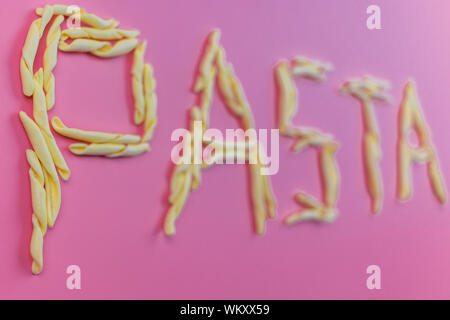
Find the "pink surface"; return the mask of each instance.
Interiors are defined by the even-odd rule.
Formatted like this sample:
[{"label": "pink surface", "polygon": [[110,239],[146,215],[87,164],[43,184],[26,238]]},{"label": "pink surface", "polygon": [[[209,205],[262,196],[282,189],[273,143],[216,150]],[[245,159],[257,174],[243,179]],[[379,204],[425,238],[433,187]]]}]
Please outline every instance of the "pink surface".
[{"label": "pink surface", "polygon": [[[416,79],[425,114],[432,131],[446,181],[450,183],[449,109],[450,93],[450,43],[448,36],[450,5],[449,1],[404,1],[299,1],[230,0],[226,1],[78,1],[78,5],[101,16],[118,18],[122,27],[138,28],[149,43],[146,58],[154,65],[158,88],[158,125],[152,144],[152,152],[138,158],[113,160],[75,157],[66,150],[70,140],[56,137],[72,171],[71,181],[62,184],[62,209],[56,225],[45,237],[45,269],[39,277],[31,276],[28,250],[31,231],[31,205],[25,149],[30,147],[18,117],[19,110],[31,111],[31,101],[22,96],[19,74],[20,53],[28,27],[34,18],[33,10],[45,2],[24,0],[4,3],[0,12],[0,68],[2,156],[0,160],[2,171],[0,218],[0,298],[187,298],[288,299],[311,298],[450,298],[450,214],[433,197],[424,168],[414,169],[414,198],[404,205],[395,200],[397,110],[404,84],[409,77]],[[323,85],[300,80],[300,113],[295,123],[319,127],[335,135],[341,146],[338,156],[342,179],[339,207],[341,215],[332,225],[303,224],[288,228],[278,219],[268,223],[266,237],[253,234],[246,168],[242,166],[219,166],[205,172],[200,190],[192,193],[177,225],[177,235],[169,240],[161,231],[161,223],[166,211],[172,130],[186,126],[186,112],[195,100],[190,90],[192,79],[205,37],[214,26],[222,30],[222,42],[250,101],[258,128],[274,128],[275,120],[273,66],[277,59],[302,54],[334,63],[335,69]],[[55,74],[57,104],[50,116],[58,115],[70,126],[92,129],[138,132],[132,124],[132,100],[129,77],[131,58],[127,57],[106,61],[80,54],[60,54]],[[380,216],[372,217],[364,184],[360,145],[362,123],[357,100],[337,94],[337,88],[345,78],[368,73],[393,81],[394,106],[377,104],[376,111],[382,134],[381,143],[384,155],[381,165],[385,188],[385,204]],[[304,189],[318,196],[319,188],[316,156],[313,150],[296,156],[288,152],[290,140],[282,139],[280,146],[280,171],[272,180],[281,218],[297,208],[292,198],[294,191]],[[211,115],[213,128],[235,127],[236,123],[216,96]],[[366,27],[366,7],[375,2],[381,6],[383,30],[369,31]],[[82,291],[71,291],[66,288],[66,267],[72,264],[80,265],[82,273]],[[373,264],[380,265],[382,274],[382,290],[369,291],[366,286],[366,267]]]}]

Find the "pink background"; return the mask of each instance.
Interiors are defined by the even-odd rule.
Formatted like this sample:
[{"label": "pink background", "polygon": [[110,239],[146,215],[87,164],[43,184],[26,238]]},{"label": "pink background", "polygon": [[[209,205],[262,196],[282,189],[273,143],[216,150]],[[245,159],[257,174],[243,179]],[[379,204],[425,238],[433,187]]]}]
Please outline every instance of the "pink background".
[{"label": "pink background", "polygon": [[[450,43],[448,36],[450,5],[448,1],[393,1],[342,0],[338,1],[193,0],[189,1],[77,1],[78,5],[103,17],[116,17],[124,28],[138,28],[149,43],[146,58],[154,65],[158,88],[158,125],[152,144],[152,152],[138,158],[113,160],[72,156],[67,150],[70,140],[56,136],[72,172],[70,181],[62,184],[62,209],[56,225],[45,237],[45,269],[39,277],[30,274],[29,242],[31,233],[31,204],[25,151],[29,144],[18,117],[19,110],[31,111],[31,101],[22,96],[19,74],[19,60],[28,27],[35,17],[32,11],[44,1],[5,1],[0,12],[0,68],[2,158],[0,162],[2,170],[0,217],[0,298],[111,298],[192,299],[407,298],[450,298],[450,214],[433,197],[424,168],[414,169],[414,196],[410,202],[401,205],[395,198],[397,109],[405,82],[410,77],[416,79],[425,114],[432,131],[445,179],[450,182],[450,149],[448,145],[450,110]],[[322,85],[300,79],[300,113],[295,123],[318,127],[335,135],[341,146],[338,156],[342,179],[339,207],[341,215],[332,225],[303,224],[285,228],[280,219],[268,223],[266,236],[258,237],[253,233],[246,168],[242,166],[219,166],[204,172],[201,188],[192,193],[177,225],[177,235],[169,240],[161,231],[161,223],[166,211],[172,130],[186,126],[186,112],[195,100],[190,90],[192,79],[205,37],[214,26],[222,30],[222,42],[250,101],[258,128],[273,128],[275,124],[275,89],[272,69],[278,59],[301,54],[334,63],[336,69]],[[110,131],[139,132],[132,124],[132,100],[129,77],[131,57],[105,61],[81,54],[61,54],[55,71],[57,103],[50,116],[59,115],[69,126]],[[360,109],[355,99],[339,95],[337,88],[344,79],[366,73],[392,80],[393,106],[377,104],[376,111],[382,135],[381,143],[384,155],[381,165],[385,188],[385,204],[380,216],[372,217],[364,184],[360,145],[362,129]],[[272,180],[281,218],[296,209],[292,196],[296,190],[307,190],[316,196],[320,192],[316,156],[313,149],[297,156],[288,152],[290,141],[282,138],[280,146],[280,171]],[[212,126],[218,128],[235,127],[236,123],[216,96],[212,109]],[[383,30],[369,31],[366,27],[366,7],[373,3],[380,4]],[[82,291],[71,291],[66,288],[66,267],[72,264],[80,265],[82,272]],[[366,267],[373,264],[380,265],[382,273],[382,289],[371,291],[366,288]]]}]

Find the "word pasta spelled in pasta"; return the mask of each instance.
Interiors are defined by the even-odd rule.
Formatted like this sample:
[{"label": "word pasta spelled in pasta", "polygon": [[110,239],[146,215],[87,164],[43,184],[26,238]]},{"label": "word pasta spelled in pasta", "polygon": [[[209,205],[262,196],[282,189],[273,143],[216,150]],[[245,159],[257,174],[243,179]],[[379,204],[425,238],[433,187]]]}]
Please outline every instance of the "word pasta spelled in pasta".
[{"label": "word pasta spelled in pasta", "polygon": [[[29,117],[25,112],[20,112],[20,118],[34,150],[26,150],[27,159],[30,166],[30,177],[33,213],[32,217],[33,231],[31,239],[30,250],[33,259],[32,272],[37,275],[42,271],[44,263],[43,254],[43,239],[48,227],[53,227],[58,216],[61,203],[61,190],[59,176],[64,180],[69,180],[70,171],[51,131],[47,112],[55,106],[55,77],[53,73],[57,63],[57,50],[68,52],[86,52],[101,58],[114,58],[134,51],[134,59],[131,74],[131,82],[135,105],[135,125],[143,125],[143,135],[96,132],[66,127],[60,118],[55,117],[50,121],[56,133],[81,142],[70,145],[69,149],[74,155],[103,156],[111,158],[136,156],[150,150],[149,142],[152,138],[157,121],[156,112],[157,100],[155,91],[156,87],[152,66],[144,61],[146,41],[140,42],[137,38],[141,32],[134,30],[116,29],[119,23],[113,19],[106,20],[77,7],[61,5],[48,5],[43,8],[39,8],[35,11],[39,17],[30,26],[22,51],[20,71],[24,96],[33,97],[33,118]],[[34,73],[33,68],[38,47],[47,25],[50,25],[45,43],[46,47],[43,58],[43,67]],[[77,19],[85,25],[61,30],[61,24],[67,19]]]}]

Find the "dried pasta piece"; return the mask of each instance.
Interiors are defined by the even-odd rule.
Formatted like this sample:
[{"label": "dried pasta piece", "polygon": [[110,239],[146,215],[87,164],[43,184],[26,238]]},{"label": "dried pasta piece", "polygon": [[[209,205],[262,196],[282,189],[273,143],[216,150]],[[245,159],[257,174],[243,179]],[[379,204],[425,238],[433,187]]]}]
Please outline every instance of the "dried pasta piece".
[{"label": "dried pasta piece", "polygon": [[59,41],[59,50],[66,52],[85,52],[90,53],[98,57],[105,58],[111,58],[127,54],[137,47],[138,43],[138,39],[132,38],[130,39],[125,39],[117,41],[113,46],[110,42],[105,41],[101,41],[89,39],[76,39],[69,44],[64,41]]},{"label": "dried pasta piece", "polygon": [[30,178],[31,192],[33,213],[32,218],[33,229],[30,246],[30,253],[33,259],[32,268],[32,274],[38,274],[42,271],[43,263],[43,237],[47,230],[47,217],[46,196],[46,192],[44,186],[44,171],[35,153],[31,150],[27,150],[26,153],[28,162],[30,166],[29,174]]},{"label": "dried pasta piece", "polygon": [[79,39],[81,38],[99,40],[119,40],[127,38],[135,38],[139,36],[140,32],[137,30],[113,29],[100,29],[85,27],[76,28],[66,29],[62,31],[61,38],[62,40],[71,39]]},{"label": "dried pasta piece", "polygon": [[[27,150],[27,159],[30,165],[29,171],[32,199],[33,213],[32,217],[33,229],[30,246],[30,252],[33,259],[32,272],[38,275],[43,269],[43,239],[48,227],[52,228],[57,220],[61,204],[61,190],[59,176],[66,181],[70,177],[70,171],[57,145],[50,127],[47,111],[55,105],[55,79],[53,72],[57,62],[57,51],[87,52],[102,58],[110,58],[126,54],[138,47],[136,51],[140,59],[137,69],[140,88],[139,123],[145,122],[142,138],[137,135],[89,131],[66,127],[58,117],[52,119],[53,128],[60,134],[86,143],[73,144],[68,148],[76,155],[99,155],[112,158],[135,156],[151,150],[148,142],[152,137],[157,120],[156,115],[157,100],[155,91],[156,85],[151,65],[143,63],[146,42],[138,46],[139,30],[116,29],[119,23],[113,19],[106,20],[77,7],[57,4],[35,9],[39,17],[30,26],[22,52],[20,67],[23,91],[24,95],[33,97],[33,119],[21,111],[19,115],[28,137],[34,150]],[[39,44],[45,29],[54,15],[56,17],[48,32],[43,60],[43,67],[33,74],[33,66]],[[91,27],[82,26],[74,28],[69,26],[70,21],[83,23]],[[68,29],[61,31],[64,16],[68,18]]]},{"label": "dried pasta piece", "polygon": [[[99,17],[93,14],[88,13],[84,10],[73,6],[55,4],[55,5],[50,6],[55,14],[62,15],[67,16],[65,17],[71,16],[75,14],[79,14],[80,21],[95,28],[100,29],[105,29],[114,28],[118,26],[119,22],[113,19],[109,19],[107,20]],[[46,11],[41,8],[36,8],[36,14],[40,16]]]},{"label": "dried pasta piece", "polygon": [[46,43],[47,47],[44,53],[43,62],[43,67],[44,89],[46,93],[46,105],[47,111],[54,107],[55,101],[55,79],[52,71],[55,67],[57,62],[57,56],[58,44],[61,34],[61,30],[60,26],[64,19],[62,15],[57,16],[49,30],[47,37]]},{"label": "dried pasta piece", "polygon": [[278,121],[280,133],[284,135],[292,136],[291,131],[291,122],[297,111],[298,107],[298,97],[298,92],[292,81],[288,61],[284,60],[279,62],[275,69],[276,78],[278,86],[279,93],[278,110]]},{"label": "dried pasta piece", "polygon": [[33,213],[32,220],[33,228],[30,245],[30,253],[33,260],[31,269],[33,274],[37,275],[42,272],[43,266],[43,234],[41,229],[40,224],[36,216]]},{"label": "dried pasta piece", "polygon": [[211,68],[213,68],[213,64],[216,53],[217,55],[217,50],[219,46],[220,36],[220,31],[216,29],[211,32],[208,37],[206,46],[201,62],[200,62],[198,75],[194,87],[194,92],[198,93],[204,89],[208,83],[214,82],[211,76]]},{"label": "dried pasta piece", "polygon": [[[406,200],[410,198],[412,193],[412,188],[411,167],[413,162],[418,163],[426,163],[428,166],[428,175],[434,194],[441,204],[446,203],[447,197],[447,190],[443,180],[436,151],[432,143],[430,131],[424,117],[423,113],[414,83],[410,80],[406,85],[404,91],[404,97],[399,112],[398,160],[398,166],[399,170],[398,177],[398,197],[402,200]],[[416,147],[411,146],[408,141],[408,135],[411,130],[415,130],[417,134],[420,146]]]},{"label": "dried pasta piece", "polygon": [[42,166],[46,170],[43,170],[44,176],[44,181],[47,199],[46,203],[48,215],[47,216],[49,226],[53,227],[59,212],[61,200],[61,195],[60,184],[56,168],[41,130],[35,122],[25,113],[21,111],[19,114],[23,125],[31,144]]},{"label": "dried pasta piece", "polygon": [[132,90],[135,104],[134,121],[136,125],[140,125],[144,121],[145,111],[145,105],[143,84],[144,70],[144,58],[147,42],[145,41],[136,46],[134,52],[134,56],[133,63],[131,71],[132,79]]},{"label": "dried pasta piece", "polygon": [[192,183],[192,171],[190,165],[177,165],[172,175],[171,182],[171,194],[169,200],[171,205],[165,219],[164,224],[164,231],[166,235],[174,235],[176,231],[175,226],[175,222],[178,218],[182,209],[184,206],[191,189]]},{"label": "dried pasta piece", "polygon": [[41,231],[45,235],[47,228],[47,213],[45,184],[44,171],[41,165],[37,156],[34,151],[30,150],[26,150],[26,154],[27,160],[30,166],[29,174],[30,178],[31,193],[33,213],[35,214],[39,222]]},{"label": "dried pasta piece", "polygon": [[383,189],[383,185],[379,167],[379,163],[382,157],[381,149],[379,145],[380,136],[375,114],[374,113],[374,100],[388,101],[391,99],[386,92],[390,87],[389,82],[369,76],[357,79],[352,79],[343,84],[341,91],[346,94],[350,94],[361,102],[364,123],[363,144],[364,165],[366,174],[366,182],[368,191],[372,201],[372,213],[378,213],[382,207]]},{"label": "dried pasta piece", "polygon": [[69,150],[74,154],[81,156],[104,156],[110,158],[127,157],[136,156],[149,151],[150,147],[148,143],[130,144],[108,143],[94,143],[88,144],[80,143],[76,143],[69,146]]},{"label": "dried pasta piece", "polygon": [[54,179],[58,178],[57,172],[49,150],[46,143],[41,131],[37,124],[24,112],[22,110],[19,115],[23,125],[31,144],[39,159],[43,166],[46,170]]},{"label": "dried pasta piece", "polygon": [[136,144],[140,142],[141,138],[137,135],[126,134],[112,133],[107,133],[94,131],[90,131],[72,128],[68,128],[64,124],[59,117],[52,117],[52,126],[55,131],[59,134],[66,137],[76,140],[82,141],[90,143],[103,143],[126,144]]},{"label": "dried pasta piece", "polygon": [[144,66],[144,73],[143,77],[144,91],[145,113],[144,126],[144,131],[142,139],[143,142],[147,142],[151,140],[157,123],[157,117],[156,113],[157,107],[156,85],[156,81],[153,74],[153,69],[150,64],[146,63]]},{"label": "dried pasta piece", "polygon": [[42,11],[42,17],[33,21],[29,29],[22,52],[22,55],[20,65],[20,70],[21,78],[22,82],[23,92],[25,96],[31,96],[33,93],[33,77],[34,73],[33,70],[34,62],[39,44],[41,38],[48,23],[53,15],[53,11],[51,6],[46,6]]},{"label": "dried pasta piece", "polygon": [[52,132],[51,132],[47,113],[45,95],[43,89],[43,72],[42,68],[34,75],[33,111],[33,116],[37,124],[41,130],[53,160],[58,171],[63,179],[67,181],[70,176],[70,170],[67,164],[58,147]]},{"label": "dried pasta piece", "polygon": [[298,76],[311,78],[311,79],[320,81],[325,80],[327,73],[333,70],[333,65],[330,63],[324,63],[320,61],[311,59],[303,56],[298,56],[293,59],[292,64],[292,72],[293,76]]},{"label": "dried pasta piece", "polygon": [[324,185],[324,200],[325,206],[329,208],[333,208],[336,206],[340,181],[340,177],[337,162],[335,158],[335,154],[338,148],[338,144],[330,142],[332,143],[325,143],[322,148],[320,154],[320,162],[321,168],[322,178]]}]

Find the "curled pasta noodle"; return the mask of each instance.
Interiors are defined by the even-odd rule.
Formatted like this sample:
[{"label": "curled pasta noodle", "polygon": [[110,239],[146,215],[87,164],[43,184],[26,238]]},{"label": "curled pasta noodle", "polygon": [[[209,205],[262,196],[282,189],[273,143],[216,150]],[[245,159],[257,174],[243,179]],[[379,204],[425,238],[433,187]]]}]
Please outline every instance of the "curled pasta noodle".
[{"label": "curled pasta noodle", "polygon": [[[107,20],[99,17],[93,14],[88,13],[84,10],[76,7],[77,6],[71,6],[55,4],[55,5],[50,6],[54,13],[59,15],[63,15],[67,17],[75,14],[79,14],[80,21],[95,28],[100,29],[105,29],[114,28],[118,26],[119,22],[113,19],[109,19]],[[36,14],[41,16],[46,10],[38,7],[36,10]]]},{"label": "curled pasta noodle", "polygon": [[134,56],[133,63],[131,71],[132,79],[132,89],[135,105],[134,121],[136,125],[140,125],[144,120],[145,106],[143,82],[144,72],[144,57],[147,44],[145,41],[136,46],[134,52]]},{"label": "curled pasta noodle", "polygon": [[46,197],[45,184],[44,171],[34,151],[30,150],[26,150],[27,160],[30,166],[29,174],[30,178],[31,192],[33,213],[35,214],[38,219],[42,233],[45,234],[47,230],[47,214]]},{"label": "curled pasta noodle", "polygon": [[61,195],[60,184],[56,168],[42,133],[40,129],[34,121],[25,113],[21,111],[19,114],[23,125],[31,144],[42,166],[46,170],[43,170],[44,176],[44,182],[46,193],[46,203],[48,213],[47,218],[49,227],[53,227],[59,212],[61,200]]},{"label": "curled pasta noodle", "polygon": [[143,77],[144,91],[145,113],[144,126],[144,131],[142,139],[143,142],[147,142],[151,140],[157,123],[157,117],[156,113],[157,105],[157,97],[155,92],[156,88],[156,81],[153,75],[153,69],[150,64],[146,63],[144,66],[144,73]]},{"label": "curled pasta noodle", "polygon": [[25,130],[32,146],[43,166],[50,175],[55,179],[58,177],[56,169],[49,150],[46,143],[44,138],[40,129],[37,125],[25,112],[21,111],[19,115]]},{"label": "curled pasta noodle", "polygon": [[26,153],[28,162],[30,166],[29,174],[30,178],[31,192],[33,213],[32,218],[33,229],[30,246],[30,253],[33,259],[32,268],[32,274],[38,274],[42,271],[43,263],[43,236],[45,235],[47,228],[47,217],[46,196],[46,192],[44,186],[45,183],[44,172],[35,153],[31,150],[27,150]]},{"label": "curled pasta noodle", "polygon": [[22,82],[23,92],[25,96],[31,96],[33,93],[33,74],[34,76],[33,70],[34,62],[39,44],[41,38],[48,23],[53,15],[53,11],[51,6],[46,6],[42,12],[42,17],[34,21],[31,25],[28,32],[22,51],[22,55],[20,63],[20,70],[21,78]]},{"label": "curled pasta noodle", "polygon": [[215,55],[217,54],[217,50],[219,46],[220,36],[220,31],[216,29],[211,32],[207,39],[207,43],[203,57],[200,63],[198,75],[194,87],[194,92],[197,93],[205,89],[206,85],[214,81],[211,77],[211,68],[213,68],[213,64]]},{"label": "curled pasta noodle", "polygon": [[104,156],[110,158],[127,157],[136,156],[149,151],[150,147],[148,143],[130,144],[108,143],[94,143],[88,144],[80,143],[76,143],[69,146],[69,150],[74,154],[81,156]]},{"label": "curled pasta noodle", "polygon": [[169,200],[169,202],[171,205],[165,219],[164,224],[164,230],[167,235],[174,235],[176,231],[175,226],[175,222],[178,218],[182,209],[184,206],[191,189],[192,185],[192,170],[190,165],[177,165],[172,175],[171,182],[171,194]]},{"label": "curled pasta noodle", "polygon": [[31,269],[33,274],[37,275],[42,272],[43,266],[43,238],[44,236],[41,229],[40,224],[36,216],[33,213],[32,220],[33,228],[30,245],[30,253],[33,260]]},{"label": "curled pasta noodle", "polygon": [[58,44],[61,34],[61,30],[60,26],[64,19],[62,15],[59,15],[54,21],[48,32],[46,44],[47,45],[46,49],[44,53],[43,62],[43,73],[44,89],[46,93],[46,107],[48,111],[54,106],[55,102],[55,79],[52,71],[55,67],[57,62],[57,56]]},{"label": "curled pasta noodle", "polygon": [[78,39],[82,38],[98,40],[119,40],[127,38],[135,38],[139,36],[140,32],[137,30],[113,29],[100,29],[85,27],[76,28],[66,29],[62,31],[61,38],[62,40],[71,39]]},{"label": "curled pasta noodle", "polygon": [[138,39],[132,38],[130,39],[123,39],[118,41],[113,45],[109,42],[105,41],[101,41],[89,39],[76,39],[69,44],[64,41],[59,41],[59,50],[66,52],[85,52],[90,53],[98,57],[103,58],[111,58],[127,54],[137,47],[138,43]]},{"label": "curled pasta noodle", "polygon": [[60,151],[57,145],[54,137],[50,129],[46,106],[45,95],[43,89],[43,72],[42,68],[34,75],[33,111],[33,116],[37,124],[42,131],[43,136],[45,140],[53,160],[62,178],[66,181],[70,176],[70,171],[65,160]]},{"label": "curled pasta noodle", "polygon": [[104,143],[127,144],[137,144],[141,140],[140,136],[136,135],[126,134],[112,133],[108,133],[93,131],[82,130],[73,128],[66,127],[59,117],[52,117],[52,126],[55,131],[59,134],[68,138],[69,138],[90,143]]}]

